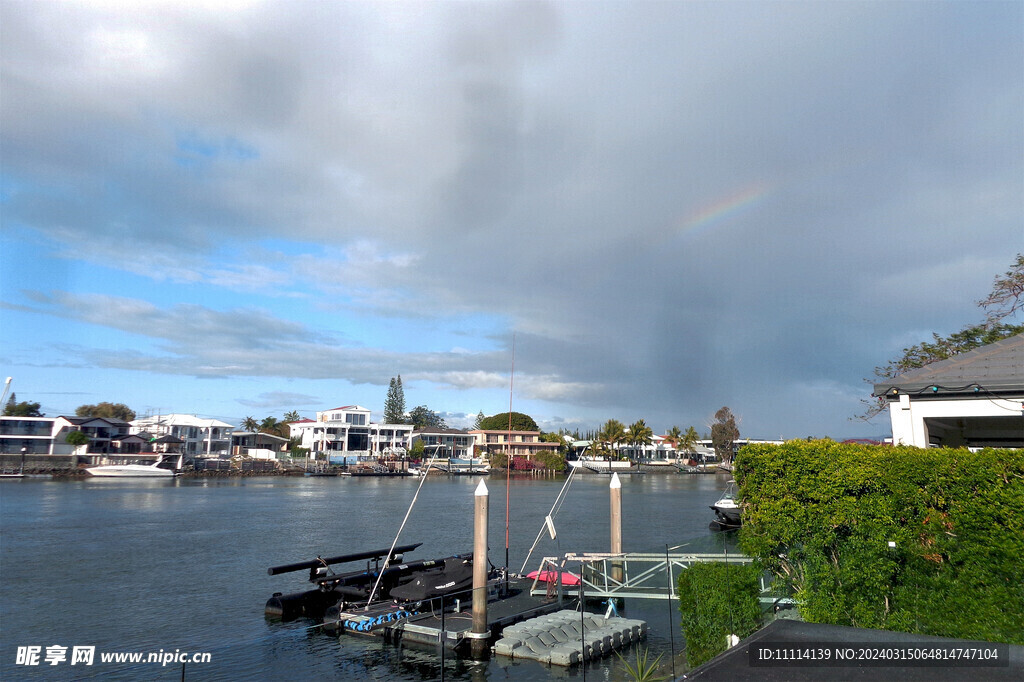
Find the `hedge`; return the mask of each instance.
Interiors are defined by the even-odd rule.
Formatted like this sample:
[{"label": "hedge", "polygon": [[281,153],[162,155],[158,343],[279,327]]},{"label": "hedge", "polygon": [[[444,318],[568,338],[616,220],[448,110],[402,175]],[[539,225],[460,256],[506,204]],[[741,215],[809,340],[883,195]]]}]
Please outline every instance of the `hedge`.
[{"label": "hedge", "polygon": [[743,509],[740,547],[791,584],[803,619],[810,621],[1024,645],[1024,451],[988,449],[973,453],[965,449],[926,449],[843,444],[822,440],[746,446],[737,456],[734,472]]},{"label": "hedge", "polygon": [[730,564],[716,562],[694,564],[681,572],[678,578],[679,607],[682,617],[682,628],[686,643],[687,664],[692,667],[700,665],[727,649],[727,635],[733,634],[742,639],[756,631],[760,627],[759,580],[763,570],[753,564]]}]

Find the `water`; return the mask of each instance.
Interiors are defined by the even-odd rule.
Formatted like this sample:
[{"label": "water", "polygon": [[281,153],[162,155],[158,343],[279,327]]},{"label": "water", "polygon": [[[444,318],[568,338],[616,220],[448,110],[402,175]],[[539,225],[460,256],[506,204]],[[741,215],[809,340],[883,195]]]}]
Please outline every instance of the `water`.
[{"label": "water", "polygon": [[[378,478],[253,478],[218,479],[49,481],[32,479],[0,482],[0,676],[4,679],[181,679],[181,665],[100,663],[99,652],[210,652],[211,662],[186,666],[186,680],[282,679],[317,676],[341,679],[432,680],[442,677],[437,652],[390,645],[379,641],[325,635],[305,621],[274,623],[263,619],[263,604],[272,593],[308,590],[305,572],[268,577],[268,566],[390,546],[415,491],[418,480]],[[648,475],[622,478],[623,542],[625,551],[664,551],[666,545],[707,536],[712,504],[726,485],[726,476]],[[480,477],[432,477],[426,481],[400,543],[423,542],[409,559],[428,559],[472,550],[473,493]],[[609,479],[604,476],[577,476],[556,518],[557,541],[544,536],[526,570],[537,568],[540,558],[572,551],[609,551]],[[518,571],[565,479],[518,478],[511,481],[510,565]],[[444,673],[450,680],[533,680],[583,676],[581,671],[497,658],[484,663],[448,658]],[[674,603],[635,600],[625,605],[625,615],[648,620],[651,630],[648,644],[653,655],[682,647]],[[42,659],[50,645],[73,646],[96,646],[94,665],[16,665],[18,646],[42,646]],[[490,559],[497,565],[505,564],[505,478],[490,478]],[[613,658],[587,667],[587,679],[621,679],[622,664]]]}]

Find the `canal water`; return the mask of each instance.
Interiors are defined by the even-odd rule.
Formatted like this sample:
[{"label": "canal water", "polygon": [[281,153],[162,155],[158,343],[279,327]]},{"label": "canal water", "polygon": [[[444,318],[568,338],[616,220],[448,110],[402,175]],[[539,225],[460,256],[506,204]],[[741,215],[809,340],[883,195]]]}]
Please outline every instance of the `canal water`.
[{"label": "canal water", "polygon": [[[390,546],[419,483],[412,478],[352,478],[254,477],[161,480],[127,479],[64,481],[29,479],[0,482],[0,680],[65,679],[181,680],[182,664],[100,662],[101,652],[210,653],[209,662],[185,665],[186,680],[288,679],[433,680],[443,677],[437,652],[348,636],[330,637],[304,621],[281,623],[264,620],[263,607],[271,593],[308,590],[305,572],[268,577],[269,566]],[[689,541],[732,546],[732,539],[709,535],[710,506],[726,486],[727,475],[636,475],[622,477],[623,539],[624,551],[657,551]],[[435,558],[472,550],[473,496],[481,477],[429,477],[399,542],[424,543],[408,559]],[[526,570],[535,569],[543,556],[609,549],[609,477],[577,476],[554,520],[558,536],[553,541],[545,533]],[[447,656],[443,674],[449,680],[627,679],[616,657],[571,670],[499,658],[480,663]],[[512,478],[510,486],[510,566],[518,572],[565,480],[558,478]],[[647,644],[653,657],[682,649],[675,602],[631,600],[622,615],[647,620],[651,630]],[[505,477],[484,478],[490,490],[490,558],[495,565],[505,564]],[[74,647],[96,647],[92,666],[71,662]],[[18,664],[19,647],[39,647],[39,665]],[[47,665],[46,654],[55,646],[66,647],[66,660]]]}]

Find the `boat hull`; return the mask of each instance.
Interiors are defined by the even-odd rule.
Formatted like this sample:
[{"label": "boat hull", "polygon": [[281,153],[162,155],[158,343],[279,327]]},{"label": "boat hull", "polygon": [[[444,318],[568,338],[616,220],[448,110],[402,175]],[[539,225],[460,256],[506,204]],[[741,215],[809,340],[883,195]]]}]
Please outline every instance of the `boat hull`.
[{"label": "boat hull", "polygon": [[149,477],[150,478],[172,478],[177,474],[170,470],[144,465],[108,465],[89,468],[85,469],[89,474],[96,477],[135,478]]}]

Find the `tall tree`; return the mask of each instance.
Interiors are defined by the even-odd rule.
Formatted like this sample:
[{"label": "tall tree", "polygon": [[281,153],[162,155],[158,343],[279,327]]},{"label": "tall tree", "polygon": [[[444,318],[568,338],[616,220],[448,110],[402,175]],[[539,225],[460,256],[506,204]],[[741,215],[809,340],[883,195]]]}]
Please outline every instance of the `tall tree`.
[{"label": "tall tree", "polygon": [[733,442],[739,438],[739,432],[735,417],[728,407],[722,407],[714,415],[715,421],[711,427],[711,438],[716,453],[724,462],[731,462],[733,455]]},{"label": "tall tree", "polygon": [[[479,428],[485,430],[508,430],[510,425],[510,413],[506,412],[481,419]],[[539,427],[533,418],[528,415],[517,412],[511,412],[511,429],[515,431],[539,431]]]},{"label": "tall tree", "polygon": [[653,436],[653,432],[651,428],[647,426],[643,419],[639,419],[630,426],[626,434],[626,439],[639,453],[637,457],[638,461],[643,459],[643,452],[642,448],[647,445],[651,444]]},{"label": "tall tree", "polygon": [[[875,368],[873,377],[864,381],[873,386],[904,373],[997,341],[1024,333],[1024,324],[1012,324],[1006,320],[1024,309],[1024,255],[1018,254],[1012,267],[1003,275],[995,277],[991,294],[976,304],[987,311],[986,319],[982,322],[965,328],[946,337],[933,333],[933,339],[903,349],[902,354],[886,364]],[[880,397],[860,400],[866,409],[857,419],[870,420],[886,409],[885,398]]]},{"label": "tall tree", "polygon": [[20,402],[16,401],[16,394],[12,392],[4,408],[3,416],[34,417],[41,417],[46,416],[40,410],[40,403]]},{"label": "tall tree", "polygon": [[393,377],[390,382],[388,391],[384,407],[384,422],[390,424],[399,424],[406,423],[405,400],[401,377],[399,374],[397,378]]},{"label": "tall tree", "polygon": [[125,421],[131,421],[135,419],[136,413],[123,403],[102,402],[95,405],[83,405],[76,408],[75,415],[79,417],[89,417],[110,418]]},{"label": "tall tree", "polygon": [[246,431],[254,433],[258,431],[260,427],[259,422],[257,422],[253,416],[248,416],[242,420],[241,425],[242,429]]},{"label": "tall tree", "polygon": [[293,410],[288,412],[283,415],[283,422],[287,423],[299,421],[301,420],[301,415],[296,411]]},{"label": "tall tree", "polygon": [[665,433],[665,438],[673,444],[673,446],[678,447],[678,443],[683,433],[678,426],[673,426]]},{"label": "tall tree", "polygon": [[482,429],[482,424],[485,418],[484,414],[481,410],[476,417],[474,424],[474,429]]}]

